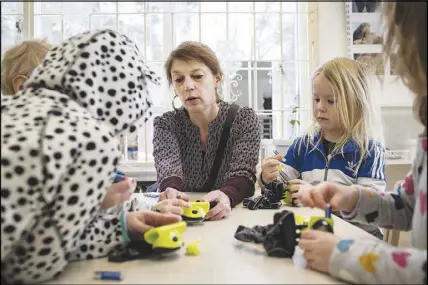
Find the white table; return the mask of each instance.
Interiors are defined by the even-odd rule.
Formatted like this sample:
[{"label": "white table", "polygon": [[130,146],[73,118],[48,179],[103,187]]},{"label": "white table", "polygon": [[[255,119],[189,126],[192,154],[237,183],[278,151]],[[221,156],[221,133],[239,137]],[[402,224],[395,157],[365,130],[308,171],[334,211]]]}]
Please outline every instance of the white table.
[{"label": "white table", "polygon": [[[287,258],[275,258],[267,256],[262,246],[238,241],[233,237],[238,225],[250,226],[259,225],[266,225],[273,222],[273,214],[284,209],[292,210],[295,214],[323,216],[323,211],[317,209],[284,207],[278,210],[259,210],[253,211],[237,206],[230,217],[220,221],[206,222],[201,225],[187,227],[184,237],[186,244],[200,238],[200,256],[188,256],[184,254],[185,246],[176,255],[161,259],[154,258],[120,263],[109,263],[106,258],[77,262],[70,264],[59,278],[45,284],[104,284],[108,283],[121,284],[163,284],[167,283],[184,284],[196,283],[215,284],[235,284],[239,283],[252,284],[287,284],[307,284],[311,283],[322,284],[338,284],[343,283],[329,276],[294,266],[292,260]],[[366,232],[334,216],[336,234],[342,237],[372,237]],[[121,271],[123,281],[101,281],[93,279],[94,272],[99,270],[108,271]],[[199,198],[201,194],[191,194],[191,200],[193,201]]]}]

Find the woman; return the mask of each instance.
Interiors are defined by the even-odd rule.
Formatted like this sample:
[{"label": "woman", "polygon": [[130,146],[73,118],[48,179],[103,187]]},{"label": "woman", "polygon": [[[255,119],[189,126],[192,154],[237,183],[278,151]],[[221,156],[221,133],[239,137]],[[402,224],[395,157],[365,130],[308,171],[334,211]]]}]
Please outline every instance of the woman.
[{"label": "woman", "polygon": [[398,248],[375,239],[343,239],[330,233],[308,230],[303,232],[298,244],[304,251],[303,255],[311,268],[357,284],[427,284],[427,130],[427,21],[427,2],[385,2],[385,9],[388,29],[383,53],[388,57],[396,51],[398,73],[415,96],[413,107],[417,118],[424,126],[424,131],[418,138],[418,148],[411,171],[405,179],[403,184],[393,192],[381,193],[357,185],[349,186],[327,182],[313,186],[307,185],[301,188],[296,196],[305,206],[324,208],[328,202],[335,210],[341,210],[346,217],[353,220],[368,221],[381,227],[407,231],[412,229],[412,247]]},{"label": "woman", "polygon": [[50,51],[43,62],[32,73],[21,91],[10,97],[9,103],[1,108],[1,184],[1,271],[2,283],[41,283],[59,275],[70,261],[103,257],[118,246],[125,245],[129,239],[141,239],[143,233],[152,227],[179,221],[180,216],[149,212],[114,213],[100,210],[118,203],[114,201],[105,201],[106,191],[113,182],[120,155],[118,138],[123,134],[134,132],[151,114],[150,99],[147,89],[148,79],[156,80],[153,73],[148,70],[136,45],[125,36],[110,30],[87,32],[73,37]]},{"label": "woman", "polygon": [[221,219],[229,215],[233,207],[254,194],[254,184],[256,180],[256,165],[258,161],[261,132],[261,128],[256,114],[250,107],[239,108],[233,121],[217,175],[211,179],[211,186],[207,187],[207,182],[213,167],[217,149],[225,122],[232,105],[221,100],[219,92],[223,76],[218,59],[211,49],[206,45],[196,42],[183,42],[170,55],[165,64],[166,76],[175,93],[174,101],[178,97],[183,105],[181,108],[166,113],[154,119],[154,156],[161,199],[170,198],[182,198],[187,200],[187,196],[182,191],[190,192],[194,191],[203,192],[209,192],[201,199],[211,202],[217,202],[216,206],[209,211],[207,219],[216,220]]}]

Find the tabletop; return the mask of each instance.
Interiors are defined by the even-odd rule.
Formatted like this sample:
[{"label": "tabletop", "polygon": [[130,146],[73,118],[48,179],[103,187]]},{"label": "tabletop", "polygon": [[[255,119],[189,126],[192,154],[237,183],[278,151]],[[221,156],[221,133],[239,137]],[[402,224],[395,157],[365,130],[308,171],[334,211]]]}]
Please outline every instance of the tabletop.
[{"label": "tabletop", "polygon": [[[219,221],[207,221],[199,225],[188,225],[183,235],[186,244],[196,240],[200,240],[199,246],[201,251],[200,256],[185,256],[185,246],[174,254],[164,257],[155,257],[120,263],[110,263],[106,258],[70,263],[60,277],[44,284],[104,284],[108,283],[121,284],[163,284],[167,283],[184,284],[237,284],[241,283],[250,284],[307,284],[311,283],[322,284],[340,284],[345,282],[334,279],[330,276],[296,266],[290,258],[277,258],[267,256],[262,245],[240,242],[234,238],[234,233],[239,225],[250,227],[257,225],[266,225],[272,223],[274,213],[287,209],[297,214],[309,216],[323,216],[324,212],[318,209],[285,207],[275,210],[260,210],[251,211],[239,205],[234,208],[230,217]],[[333,215],[335,233],[341,237],[348,238],[357,238],[361,237],[374,238],[366,232]],[[93,279],[95,271],[121,271],[122,281],[102,281]],[[191,201],[194,201],[201,197],[201,193],[190,193]]]}]

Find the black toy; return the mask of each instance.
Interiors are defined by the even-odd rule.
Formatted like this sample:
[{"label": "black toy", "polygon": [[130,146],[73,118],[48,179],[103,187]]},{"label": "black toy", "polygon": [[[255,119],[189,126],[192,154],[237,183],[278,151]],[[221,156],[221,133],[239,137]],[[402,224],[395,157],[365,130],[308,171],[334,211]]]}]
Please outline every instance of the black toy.
[{"label": "black toy", "polygon": [[236,239],[243,242],[262,243],[265,250],[269,256],[291,258],[293,255],[302,231],[309,229],[319,230],[333,233],[334,222],[330,215],[326,213],[326,217],[307,217],[296,215],[292,212],[287,210],[280,212],[274,214],[274,223],[266,226],[255,226],[252,228],[248,228],[241,225],[237,229],[234,236]]},{"label": "black toy", "polygon": [[251,210],[264,209],[276,209],[280,208],[282,204],[281,201],[283,198],[285,190],[283,183],[278,181],[274,181],[262,187],[261,196],[253,198],[245,198],[243,202],[243,206]]}]

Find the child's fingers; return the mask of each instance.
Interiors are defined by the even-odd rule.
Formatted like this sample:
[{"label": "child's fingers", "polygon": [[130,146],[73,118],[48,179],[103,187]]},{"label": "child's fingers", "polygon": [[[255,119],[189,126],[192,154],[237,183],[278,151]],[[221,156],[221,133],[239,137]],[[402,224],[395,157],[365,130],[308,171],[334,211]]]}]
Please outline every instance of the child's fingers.
[{"label": "child's fingers", "polygon": [[310,208],[314,207],[314,203],[312,199],[311,192],[311,191],[305,188],[301,188],[303,189],[299,189],[299,191],[292,194],[292,197],[298,199],[299,203],[303,204],[305,206],[312,207]]},{"label": "child's fingers", "polygon": [[269,159],[265,162],[265,166],[268,167],[276,167],[281,164],[279,160],[273,159]]},{"label": "child's fingers", "polygon": [[311,192],[311,194],[312,200],[314,204],[314,206],[323,209],[325,209],[327,205],[326,206],[327,201],[325,201],[324,196],[320,191],[315,191],[317,190]]},{"label": "child's fingers", "polygon": [[189,202],[182,199],[171,199],[170,202],[173,206],[184,207],[188,208],[190,207],[190,203]]},{"label": "child's fingers", "polygon": [[276,154],[278,155],[271,156],[270,159],[278,160],[282,160],[284,157],[284,155],[282,154]]},{"label": "child's fingers", "polygon": [[181,216],[184,212],[182,208],[178,206],[169,205],[160,209],[161,213],[169,213]]},{"label": "child's fingers", "polygon": [[279,173],[276,169],[275,171],[268,173],[264,172],[263,174],[263,178],[264,182],[270,182],[278,178],[279,174]]}]

